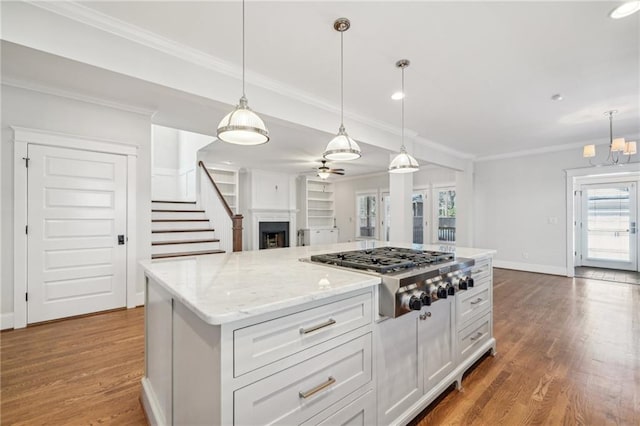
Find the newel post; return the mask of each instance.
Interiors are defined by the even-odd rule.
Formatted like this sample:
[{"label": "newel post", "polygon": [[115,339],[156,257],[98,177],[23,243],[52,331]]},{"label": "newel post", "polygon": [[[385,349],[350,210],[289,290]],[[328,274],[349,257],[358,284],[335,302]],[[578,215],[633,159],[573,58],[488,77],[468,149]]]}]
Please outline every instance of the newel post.
[{"label": "newel post", "polygon": [[232,217],[233,242],[233,252],[237,252],[242,251],[242,232],[243,228],[242,225],[243,215],[237,214]]}]

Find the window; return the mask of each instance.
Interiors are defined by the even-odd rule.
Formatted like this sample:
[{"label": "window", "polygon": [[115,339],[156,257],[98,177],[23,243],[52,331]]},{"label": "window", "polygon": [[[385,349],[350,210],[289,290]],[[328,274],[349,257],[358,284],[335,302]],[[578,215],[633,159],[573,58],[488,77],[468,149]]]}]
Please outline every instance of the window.
[{"label": "window", "polygon": [[456,192],[454,189],[447,188],[437,189],[438,211],[438,241],[451,242],[455,242],[455,231],[456,227],[455,223],[456,211],[456,206],[455,202]]},{"label": "window", "polygon": [[377,199],[376,195],[370,194],[357,195],[357,211],[358,217],[357,221],[356,238],[376,238],[377,208]]}]

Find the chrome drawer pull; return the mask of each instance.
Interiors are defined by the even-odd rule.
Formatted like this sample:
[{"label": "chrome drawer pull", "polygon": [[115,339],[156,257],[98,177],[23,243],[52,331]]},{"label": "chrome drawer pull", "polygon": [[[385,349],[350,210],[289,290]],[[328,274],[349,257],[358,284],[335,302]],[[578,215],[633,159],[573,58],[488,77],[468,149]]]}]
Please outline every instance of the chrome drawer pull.
[{"label": "chrome drawer pull", "polygon": [[307,334],[325,327],[330,326],[336,323],[337,322],[333,319],[331,318],[325,322],[305,329],[306,328],[300,328],[300,334]]},{"label": "chrome drawer pull", "polygon": [[473,337],[470,338],[471,341],[474,341],[481,337],[484,334],[481,332],[477,332],[477,334]]},{"label": "chrome drawer pull", "polygon": [[321,384],[306,392],[299,392],[299,397],[304,399],[308,398],[317,393],[330,386],[336,382],[336,379],[330,376],[329,376],[327,381]]},{"label": "chrome drawer pull", "polygon": [[470,302],[471,305],[474,305],[479,303],[484,300],[482,298],[478,298],[474,301]]}]

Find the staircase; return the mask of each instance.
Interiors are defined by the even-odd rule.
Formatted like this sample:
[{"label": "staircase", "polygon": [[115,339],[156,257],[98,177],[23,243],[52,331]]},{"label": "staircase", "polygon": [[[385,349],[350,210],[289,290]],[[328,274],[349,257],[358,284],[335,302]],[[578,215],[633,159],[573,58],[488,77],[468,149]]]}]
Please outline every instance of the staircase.
[{"label": "staircase", "polygon": [[211,226],[210,221],[206,218],[204,210],[198,210],[195,202],[171,201],[152,201],[152,259],[158,259],[221,253],[226,252],[220,249],[220,241],[215,236],[215,231]]}]

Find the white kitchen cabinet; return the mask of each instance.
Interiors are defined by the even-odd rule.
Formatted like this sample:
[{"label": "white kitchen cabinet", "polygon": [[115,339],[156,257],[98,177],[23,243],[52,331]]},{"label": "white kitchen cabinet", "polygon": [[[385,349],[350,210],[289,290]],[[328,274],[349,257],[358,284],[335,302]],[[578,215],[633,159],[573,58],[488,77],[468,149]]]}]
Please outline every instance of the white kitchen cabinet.
[{"label": "white kitchen cabinet", "polygon": [[453,371],[457,357],[455,350],[456,337],[455,326],[454,296],[448,298],[423,308],[419,317],[418,336],[419,348],[424,366],[424,386],[425,392],[433,388],[450,373]]},{"label": "white kitchen cabinet", "polygon": [[173,297],[151,278],[147,278],[146,348],[145,352],[146,368],[143,384],[143,404],[152,424],[197,424],[220,425],[299,424],[309,421],[313,425],[335,416],[348,424],[350,419],[375,418],[370,399],[359,398],[372,390],[374,377],[372,324],[373,320],[373,288],[346,292],[326,299],[218,325],[210,325],[179,300]]},{"label": "white kitchen cabinet", "polygon": [[323,229],[332,228],[334,225],[335,212],[334,199],[334,184],[329,181],[302,176],[298,178],[297,185],[297,200],[299,213],[298,220],[298,227],[305,229],[315,229],[319,228]]},{"label": "white kitchen cabinet", "polygon": [[414,311],[394,319],[388,319],[380,322],[376,326],[377,384],[378,425],[390,425],[417,402],[423,394],[423,363],[420,357],[418,333],[419,312]]},{"label": "white kitchen cabinet", "polygon": [[308,246],[324,244],[334,244],[338,242],[339,236],[339,228],[329,228],[327,229],[305,229],[301,230],[302,234],[301,240],[299,244],[304,246]]},{"label": "white kitchen cabinet", "polygon": [[382,425],[408,423],[454,382],[460,389],[463,373],[489,350],[495,353],[495,343],[492,332],[492,272],[491,257],[477,259],[472,272],[474,287],[433,303],[419,311],[410,312],[396,318],[383,320],[376,324],[376,349],[377,411],[378,417],[377,424]]}]

